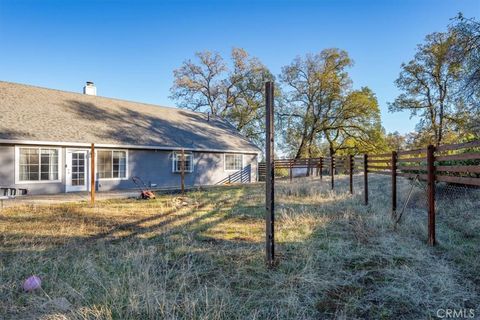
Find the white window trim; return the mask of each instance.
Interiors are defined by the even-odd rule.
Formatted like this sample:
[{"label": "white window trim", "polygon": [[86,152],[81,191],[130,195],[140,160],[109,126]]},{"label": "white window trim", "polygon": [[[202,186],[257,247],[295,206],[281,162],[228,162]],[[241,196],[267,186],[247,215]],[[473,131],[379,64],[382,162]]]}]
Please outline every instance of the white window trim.
[{"label": "white window trim", "polygon": [[[128,149],[95,149],[95,174],[96,180],[101,181],[116,181],[129,180],[129,154]],[[101,178],[99,177],[98,166],[98,151],[111,151],[109,152],[117,151],[121,151],[125,152],[126,156],[126,166],[125,168],[126,172],[126,176],[123,178]],[[112,169],[113,171],[113,166]]]},{"label": "white window trim", "polygon": [[227,155],[231,155],[238,156],[236,155],[240,155],[239,154],[233,153],[224,153],[223,159],[224,165],[224,171],[227,172],[236,172],[242,170],[243,170],[244,166],[244,155],[242,154],[240,154],[241,155],[241,168],[239,169],[227,169],[226,166],[226,157]]},{"label": "white window trim", "polygon": [[[172,155],[172,173],[181,173],[180,171],[176,171],[175,166],[175,164],[177,156],[181,156],[181,152],[173,152]],[[190,173],[194,172],[195,168],[194,153],[192,152],[185,152],[185,155],[190,155],[192,160],[191,170],[190,171],[186,170],[185,169],[185,173]]]},{"label": "white window trim", "polygon": [[[15,184],[41,184],[62,183],[62,174],[64,169],[62,163],[63,156],[62,153],[62,148],[45,146],[21,146],[15,145]],[[58,179],[54,180],[28,180],[26,181],[20,180],[20,148],[41,149],[53,149],[57,150],[58,154]]]},{"label": "white window trim", "polygon": [[[72,192],[76,192],[72,190],[73,191],[67,190],[72,187],[68,180],[69,176],[66,171],[68,166],[69,165],[67,161],[69,152],[86,152],[85,167],[86,165],[86,190],[80,190],[83,191],[90,191],[90,183],[91,175],[90,177],[91,169],[91,153],[90,149],[82,148],[66,148],[65,151],[65,167],[64,165],[65,171],[65,192],[67,193]],[[70,176],[71,178],[71,173]]]}]

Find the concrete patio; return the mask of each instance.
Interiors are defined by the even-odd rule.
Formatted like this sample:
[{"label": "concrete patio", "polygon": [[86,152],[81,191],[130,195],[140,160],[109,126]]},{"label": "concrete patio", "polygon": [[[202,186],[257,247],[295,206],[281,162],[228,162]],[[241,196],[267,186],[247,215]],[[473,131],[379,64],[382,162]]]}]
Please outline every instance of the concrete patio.
[{"label": "concrete patio", "polygon": [[[90,192],[75,192],[73,193],[66,193],[50,195],[31,195],[19,196],[6,199],[2,197],[0,200],[0,209],[8,207],[23,205],[43,205],[85,201],[86,202],[90,201]],[[139,195],[139,190],[131,189],[129,190],[101,192],[97,192],[95,196],[95,200],[123,199],[130,198],[137,198]]]},{"label": "concrete patio", "polygon": [[[66,193],[46,195],[32,195],[18,196],[13,198],[5,199],[5,197],[0,197],[0,210],[9,207],[25,205],[44,205],[65,203],[72,202],[90,202],[90,192],[72,192],[70,193]],[[100,192],[95,192],[95,201],[118,199],[139,198],[141,192],[137,189],[129,189],[125,190],[121,190]],[[191,186],[185,187],[185,191],[198,190],[235,187],[237,184],[225,184],[221,185],[201,186]],[[176,194],[181,192],[179,187],[172,187],[174,188],[152,189],[157,195],[164,194]],[[263,182],[257,182],[255,183],[250,183],[249,186],[260,184]]]}]

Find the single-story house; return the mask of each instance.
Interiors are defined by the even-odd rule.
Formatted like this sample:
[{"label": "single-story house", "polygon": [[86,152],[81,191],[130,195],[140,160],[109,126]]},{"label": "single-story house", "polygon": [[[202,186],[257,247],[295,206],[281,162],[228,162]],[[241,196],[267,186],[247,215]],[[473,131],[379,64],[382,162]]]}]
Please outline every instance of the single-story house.
[{"label": "single-story house", "polygon": [[96,87],[89,81],[81,94],[0,81],[0,187],[4,186],[28,189],[29,194],[50,194],[80,191],[89,191],[91,171],[91,144],[94,143],[96,190],[101,191],[135,188],[131,177],[140,177],[149,186],[160,188],[175,188],[180,186],[182,150],[184,155],[185,186],[193,186],[223,184],[229,181],[246,183],[256,181],[257,163],[260,150],[243,136],[230,124],[222,119],[191,111],[96,96]]}]

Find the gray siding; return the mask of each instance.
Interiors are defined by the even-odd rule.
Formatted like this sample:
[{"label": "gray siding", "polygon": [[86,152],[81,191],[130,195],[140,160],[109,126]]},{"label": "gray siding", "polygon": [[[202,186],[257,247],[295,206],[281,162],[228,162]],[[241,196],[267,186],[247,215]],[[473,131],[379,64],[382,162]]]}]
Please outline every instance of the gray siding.
[{"label": "gray siding", "polygon": [[[65,175],[64,168],[59,168],[62,172],[62,182],[52,183],[29,183],[15,184],[15,146],[4,146],[0,146],[0,186],[14,187],[19,188],[26,188],[30,194],[52,194],[65,192]],[[59,155],[65,160],[65,149],[63,147]],[[64,161],[62,161],[63,165]]]},{"label": "gray siding", "polygon": [[[132,176],[137,176],[144,180],[147,185],[156,184],[158,188],[174,188],[180,186],[180,173],[172,173],[172,152],[166,151],[142,150],[136,150],[130,149],[128,153],[128,180],[98,180],[96,185],[98,191],[107,191],[119,189],[130,189],[135,187],[131,179]],[[243,160],[244,166],[243,170],[236,172],[224,171],[224,153],[216,153],[194,152],[194,172],[185,174],[185,186],[215,185],[228,182],[237,183],[255,182],[257,178],[257,154],[245,154]],[[62,183],[41,183],[15,184],[15,147],[2,145],[0,149],[0,186],[10,186],[27,188],[30,194],[52,194],[65,192],[65,160],[66,148],[62,148],[61,157],[62,161]]]},{"label": "gray siding", "polygon": [[[158,188],[166,188],[179,187],[181,180],[180,173],[172,173],[172,152],[164,151],[129,150],[128,161],[128,175],[130,179],[126,180],[99,180],[97,185],[98,191],[104,191],[118,189],[128,189],[136,187],[131,180],[131,177],[136,176],[140,177],[147,185],[156,184]],[[228,177],[231,176],[231,182],[240,182],[247,183],[256,181],[257,155],[244,155],[244,169],[238,172],[224,171],[224,153],[208,153],[194,152],[194,172],[185,174],[185,186],[215,185],[228,182]]]}]

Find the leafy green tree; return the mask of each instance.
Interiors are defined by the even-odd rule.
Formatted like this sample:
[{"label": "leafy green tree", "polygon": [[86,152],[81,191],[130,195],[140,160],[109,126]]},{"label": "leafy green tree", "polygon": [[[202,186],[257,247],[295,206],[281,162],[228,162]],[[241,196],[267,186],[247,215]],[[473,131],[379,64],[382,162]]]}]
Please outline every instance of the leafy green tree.
[{"label": "leafy green tree", "polygon": [[398,131],[394,131],[396,132],[386,134],[385,138],[385,142],[388,150],[400,150],[407,149],[407,138],[405,135],[401,135]]},{"label": "leafy green tree", "polygon": [[308,55],[302,58],[298,57],[289,65],[283,68],[280,79],[286,87],[285,94],[285,103],[280,115],[285,121],[284,140],[287,147],[295,151],[290,154],[296,158],[313,157],[325,153],[325,143],[329,153],[334,154],[338,152],[349,153],[370,150],[378,146],[379,142],[383,143],[382,128],[380,122],[380,113],[377,100],[371,89],[351,90],[352,82],[346,69],[354,64],[346,51],[335,49],[327,49],[315,55]]},{"label": "leafy green tree", "polygon": [[323,128],[323,134],[329,145],[330,154],[335,154],[339,151],[349,154],[370,152],[385,148],[385,143],[383,135],[383,129],[381,125],[380,112],[378,102],[374,93],[369,88],[365,87],[360,90],[351,91],[339,99],[338,103],[328,110],[327,122]]},{"label": "leafy green tree", "polygon": [[327,49],[315,55],[307,55],[303,58],[298,57],[289,65],[283,67],[280,77],[281,82],[288,88],[285,94],[285,109],[281,115],[287,118],[288,127],[286,139],[292,148],[296,149],[295,158],[312,157],[316,152],[316,141],[327,119],[329,109],[350,86],[351,81],[345,69],[353,64],[346,51],[335,49]]},{"label": "leafy green tree", "polygon": [[454,20],[446,32],[429,34],[422,45],[419,45],[415,57],[407,64],[402,64],[402,72],[396,81],[397,87],[403,91],[389,107],[391,112],[409,110],[412,116],[420,116],[420,121],[417,126],[417,137],[424,143],[433,143],[437,145],[454,141],[462,141],[480,138],[480,23],[473,18],[469,19],[460,14]]},{"label": "leafy green tree", "polygon": [[406,64],[402,64],[402,70],[399,77],[395,83],[402,92],[389,107],[391,112],[409,110],[412,116],[420,116],[420,121],[417,125],[417,130],[428,134],[430,142],[439,145],[443,140],[446,131],[451,130],[455,120],[455,111],[454,104],[455,92],[454,88],[460,76],[461,66],[457,60],[451,58],[456,44],[455,38],[449,33],[434,33],[427,36],[424,44],[418,46],[414,59]]},{"label": "leafy green tree", "polygon": [[461,139],[467,140],[480,138],[480,23],[472,18],[469,19],[460,14],[454,19],[454,23],[449,28],[449,32],[455,37],[456,45],[453,51],[452,58],[462,65],[459,82],[457,88],[457,112],[456,116],[457,122],[457,126],[456,131],[462,135]]}]

